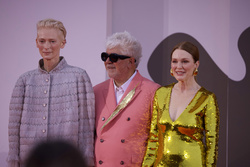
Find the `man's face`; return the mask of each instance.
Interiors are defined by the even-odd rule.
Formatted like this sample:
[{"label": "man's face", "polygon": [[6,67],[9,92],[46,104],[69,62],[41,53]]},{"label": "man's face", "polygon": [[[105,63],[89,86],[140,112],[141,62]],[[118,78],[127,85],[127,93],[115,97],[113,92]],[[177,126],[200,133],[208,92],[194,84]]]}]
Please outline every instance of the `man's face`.
[{"label": "man's face", "polygon": [[[118,59],[118,61],[116,62],[111,62],[109,58],[104,62],[104,64],[106,69],[109,77],[114,79],[115,81],[120,82],[126,82],[126,80],[130,77],[131,73],[131,67],[132,69],[131,62],[131,58],[125,59],[124,60]],[[114,53],[121,55],[122,55],[120,47],[114,47],[116,48],[108,49],[105,51],[109,54]],[[131,55],[127,55],[125,56],[129,56]]]}]

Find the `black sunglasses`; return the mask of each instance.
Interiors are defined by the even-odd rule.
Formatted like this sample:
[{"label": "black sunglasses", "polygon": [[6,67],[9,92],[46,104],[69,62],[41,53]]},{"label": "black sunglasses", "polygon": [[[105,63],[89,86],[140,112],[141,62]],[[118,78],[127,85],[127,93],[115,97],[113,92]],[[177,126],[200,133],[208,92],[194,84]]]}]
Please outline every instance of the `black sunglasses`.
[{"label": "black sunglasses", "polygon": [[114,53],[109,54],[105,52],[102,52],[101,55],[102,62],[103,60],[105,62],[109,57],[109,59],[113,64],[113,62],[117,62],[119,58],[120,59],[123,59],[121,60],[125,59],[130,58],[132,57],[121,55]]}]

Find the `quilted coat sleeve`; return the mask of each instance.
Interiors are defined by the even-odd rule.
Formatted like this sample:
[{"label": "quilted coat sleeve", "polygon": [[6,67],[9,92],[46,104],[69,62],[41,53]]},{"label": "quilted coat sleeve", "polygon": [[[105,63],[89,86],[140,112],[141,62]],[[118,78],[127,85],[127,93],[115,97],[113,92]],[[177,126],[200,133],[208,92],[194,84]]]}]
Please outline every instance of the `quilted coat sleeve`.
[{"label": "quilted coat sleeve", "polygon": [[94,166],[94,144],[95,114],[95,101],[94,94],[91,82],[89,77],[87,73],[84,71],[81,77],[79,83],[78,88],[79,112],[79,141],[79,148],[83,154],[89,166]]},{"label": "quilted coat sleeve", "polygon": [[9,108],[9,122],[8,126],[9,144],[9,151],[7,160],[8,162],[8,166],[11,167],[18,167],[19,165],[20,141],[20,129],[21,119],[24,101],[25,85],[24,81],[23,80],[21,76],[17,81],[14,88],[11,98]]}]

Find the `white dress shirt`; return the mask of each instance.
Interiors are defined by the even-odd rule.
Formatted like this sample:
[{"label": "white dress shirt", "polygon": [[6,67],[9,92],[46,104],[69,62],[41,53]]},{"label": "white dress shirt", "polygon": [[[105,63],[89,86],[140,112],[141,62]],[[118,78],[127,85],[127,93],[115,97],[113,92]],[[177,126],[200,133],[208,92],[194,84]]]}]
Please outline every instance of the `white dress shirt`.
[{"label": "white dress shirt", "polygon": [[117,104],[119,103],[121,99],[124,94],[124,93],[128,87],[130,83],[134,77],[137,73],[137,69],[132,76],[122,85],[119,87],[116,86],[115,82],[113,83],[114,85],[116,100]]}]

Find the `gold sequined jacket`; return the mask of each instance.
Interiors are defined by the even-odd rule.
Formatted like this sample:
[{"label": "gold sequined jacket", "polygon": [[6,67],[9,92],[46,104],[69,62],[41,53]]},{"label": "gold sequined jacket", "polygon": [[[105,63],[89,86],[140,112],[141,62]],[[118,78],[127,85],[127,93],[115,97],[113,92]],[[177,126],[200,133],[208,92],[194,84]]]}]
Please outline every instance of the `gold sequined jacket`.
[{"label": "gold sequined jacket", "polygon": [[150,166],[165,167],[167,166],[172,167],[207,167],[216,166],[218,150],[219,113],[216,98],[214,94],[201,87],[187,107],[179,117],[174,121],[171,120],[169,113],[169,106],[172,88],[175,85],[173,84],[159,88],[156,92],[153,104],[153,111],[150,134],[148,142],[146,154],[143,163],[142,167],[152,167]]}]

